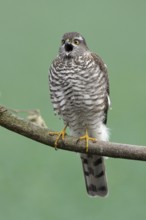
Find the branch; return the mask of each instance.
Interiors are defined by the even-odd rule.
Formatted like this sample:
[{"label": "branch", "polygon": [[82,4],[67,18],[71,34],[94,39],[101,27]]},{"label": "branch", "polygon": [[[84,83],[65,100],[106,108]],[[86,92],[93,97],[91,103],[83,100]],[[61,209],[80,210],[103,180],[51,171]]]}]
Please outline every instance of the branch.
[{"label": "branch", "polygon": [[[34,123],[29,121],[30,120],[25,120],[15,115],[9,110],[3,106],[0,106],[0,125],[12,131],[22,135],[36,141],[49,146],[54,147],[54,144],[56,137],[48,134],[49,130],[45,128],[38,126]],[[146,146],[140,146],[125,144],[116,143],[100,141],[98,141],[95,143],[90,142],[89,145],[89,149],[88,153],[116,158],[120,158],[136,160],[146,161]],[[78,141],[78,139],[77,138],[66,135],[64,142],[60,140],[58,143],[58,148],[61,149],[76,152],[85,153],[85,145],[83,141]]]}]

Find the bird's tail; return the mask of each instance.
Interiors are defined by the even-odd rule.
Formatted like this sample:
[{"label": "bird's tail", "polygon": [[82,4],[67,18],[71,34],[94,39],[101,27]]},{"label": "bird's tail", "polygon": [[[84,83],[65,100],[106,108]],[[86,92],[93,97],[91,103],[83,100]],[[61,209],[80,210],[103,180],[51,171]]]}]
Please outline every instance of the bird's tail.
[{"label": "bird's tail", "polygon": [[103,197],[107,195],[108,194],[108,190],[106,176],[105,172],[104,159],[103,157],[95,155],[81,154],[80,154],[82,162],[83,169],[85,181],[87,192],[90,196],[99,196]]}]

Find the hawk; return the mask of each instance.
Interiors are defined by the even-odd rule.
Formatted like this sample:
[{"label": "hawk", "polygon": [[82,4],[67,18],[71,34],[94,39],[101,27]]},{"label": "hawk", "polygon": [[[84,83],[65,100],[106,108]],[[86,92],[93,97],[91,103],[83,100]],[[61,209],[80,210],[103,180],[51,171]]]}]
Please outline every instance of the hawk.
[{"label": "hawk", "polygon": [[109,82],[108,78],[107,67],[99,56],[89,50],[84,38],[80,33],[74,32],[70,32],[64,34],[61,40],[61,44],[58,55],[51,64],[49,78],[50,95],[54,110],[64,121],[65,128],[60,132],[51,132],[50,135],[57,134],[55,145],[57,148],[57,143],[60,138],[64,139],[65,131],[67,127],[69,127],[71,135],[76,137],[80,140],[85,140],[86,148],[86,152],[80,154],[84,175],[87,192],[90,196],[99,196],[103,197],[107,195],[108,191],[107,182],[103,157],[96,155],[92,155],[88,153],[88,141],[96,141],[94,140],[108,141],[109,137],[108,129],[106,126],[108,109],[110,104],[109,93]]}]

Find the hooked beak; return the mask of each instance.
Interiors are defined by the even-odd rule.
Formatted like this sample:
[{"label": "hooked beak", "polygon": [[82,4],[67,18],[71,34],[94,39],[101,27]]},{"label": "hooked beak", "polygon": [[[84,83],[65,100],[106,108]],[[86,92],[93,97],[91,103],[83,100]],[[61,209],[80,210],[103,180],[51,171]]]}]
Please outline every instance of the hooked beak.
[{"label": "hooked beak", "polygon": [[73,46],[70,42],[66,42],[65,45],[65,51],[67,52],[71,52],[73,50]]}]

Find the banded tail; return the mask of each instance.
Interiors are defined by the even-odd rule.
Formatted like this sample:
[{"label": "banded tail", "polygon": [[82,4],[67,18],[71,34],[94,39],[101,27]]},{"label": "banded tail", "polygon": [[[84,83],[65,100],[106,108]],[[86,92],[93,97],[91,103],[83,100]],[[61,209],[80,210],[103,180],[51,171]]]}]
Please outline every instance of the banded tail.
[{"label": "banded tail", "polygon": [[96,155],[92,155],[82,154],[80,155],[81,157],[82,163],[84,175],[87,192],[90,196],[99,196],[103,197],[107,195],[108,194],[108,190],[106,177],[105,170],[104,162],[104,158]]}]

